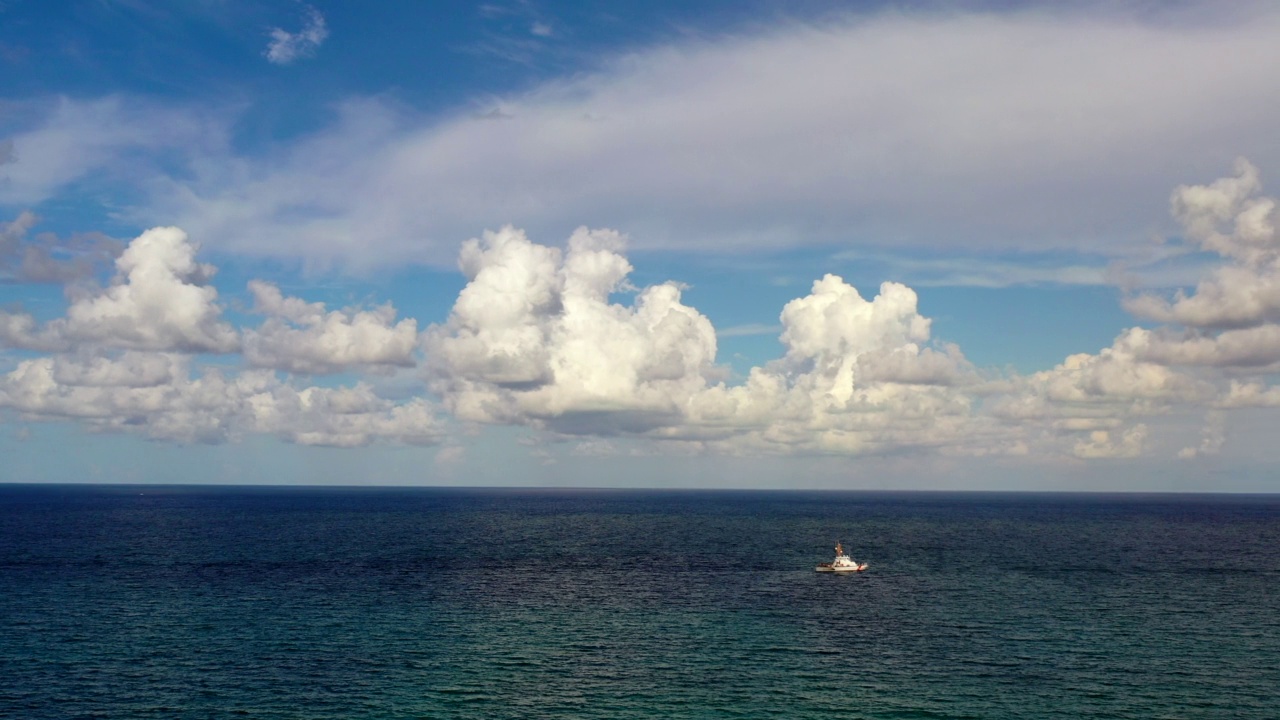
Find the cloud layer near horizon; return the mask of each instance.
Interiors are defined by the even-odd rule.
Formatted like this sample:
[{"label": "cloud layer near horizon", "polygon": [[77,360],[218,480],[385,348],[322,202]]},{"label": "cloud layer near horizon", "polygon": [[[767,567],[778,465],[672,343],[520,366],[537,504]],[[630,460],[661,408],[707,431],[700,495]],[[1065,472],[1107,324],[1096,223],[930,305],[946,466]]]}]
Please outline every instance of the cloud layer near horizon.
[{"label": "cloud layer near horizon", "polygon": [[[1227,413],[1238,407],[1280,407],[1280,389],[1267,380],[1280,366],[1280,303],[1272,289],[1280,280],[1280,242],[1275,201],[1262,196],[1256,168],[1240,160],[1235,175],[1210,184],[1175,188],[1170,204],[1188,243],[1221,259],[1192,293],[1131,295],[1125,303],[1136,314],[1165,324],[1123,330],[1109,348],[1070,356],[1054,368],[1026,376],[974,367],[956,345],[933,339],[930,319],[920,315],[913,289],[887,281],[869,298],[836,275],[826,275],[780,310],[782,356],[736,379],[716,363],[717,337],[710,320],[685,302],[676,281],[634,289],[622,234],[579,228],[562,249],[535,243],[511,226],[464,243],[458,264],[468,280],[445,322],[423,328],[388,305],[335,309],[294,297],[259,279],[248,282],[258,326],[233,325],[211,280],[217,268],[197,261],[197,245],[177,227],[153,228],[135,238],[115,261],[115,274],[103,288],[72,284],[65,315],[42,323],[26,313],[0,310],[0,347],[10,348],[10,370],[0,377],[0,409],[25,419],[76,421],[96,430],[131,432],[182,442],[222,442],[261,432],[296,443],[353,446],[379,441],[437,445],[454,422],[525,426],[547,440],[631,439],[666,452],[756,454],[886,454],[910,451],[945,455],[1091,459],[1159,453],[1186,458],[1220,452],[1226,441]],[[311,384],[323,375],[402,374],[413,367],[421,378],[419,392],[389,396],[369,382]],[[1203,438],[1161,437],[1151,420],[1203,414]],[[21,216],[0,230],[20,243],[31,223]]]}]

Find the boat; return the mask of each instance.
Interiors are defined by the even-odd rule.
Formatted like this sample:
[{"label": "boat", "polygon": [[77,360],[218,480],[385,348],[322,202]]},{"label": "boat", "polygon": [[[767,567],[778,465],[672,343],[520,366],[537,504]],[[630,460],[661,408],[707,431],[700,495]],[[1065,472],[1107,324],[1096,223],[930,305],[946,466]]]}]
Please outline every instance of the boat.
[{"label": "boat", "polygon": [[836,573],[857,572],[864,572],[868,567],[867,563],[858,563],[850,558],[844,551],[840,542],[837,542],[835,549],[836,556],[832,562],[820,564],[815,568],[817,572],[832,572]]}]

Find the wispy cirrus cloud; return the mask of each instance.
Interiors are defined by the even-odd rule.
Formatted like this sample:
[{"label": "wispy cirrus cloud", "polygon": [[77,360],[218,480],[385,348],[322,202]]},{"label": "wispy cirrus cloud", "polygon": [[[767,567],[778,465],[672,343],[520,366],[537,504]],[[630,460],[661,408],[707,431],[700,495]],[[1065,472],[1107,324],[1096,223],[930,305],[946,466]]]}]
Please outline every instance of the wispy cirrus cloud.
[{"label": "wispy cirrus cloud", "polygon": [[717,336],[722,338],[733,337],[741,337],[771,335],[775,336],[782,332],[783,329],[781,325],[770,325],[755,323],[757,324],[750,324],[733,326],[717,330]]},{"label": "wispy cirrus cloud", "polygon": [[[511,222],[540,237],[565,237],[579,224],[626,230],[635,249],[709,252],[821,247],[978,257],[1007,251],[1089,253],[1100,265],[1006,268],[952,267],[957,283],[983,285],[1106,282],[1107,262],[1131,259],[1149,237],[1173,231],[1161,206],[1171,178],[1193,181],[1243,153],[1266,167],[1280,166],[1272,129],[1280,122],[1280,97],[1258,89],[1280,85],[1280,10],[1260,4],[1215,22],[1124,14],[1119,10],[989,13],[892,13],[849,17],[820,27],[795,22],[762,33],[678,40],[604,61],[593,70],[442,116],[421,117],[383,98],[352,98],[335,106],[334,120],[314,132],[247,153],[223,140],[235,134],[235,113],[138,104],[133,99],[67,100],[13,139],[16,161],[0,166],[0,204],[35,203],[93,173],[109,173],[129,199],[120,216],[142,227],[174,223],[219,250],[367,267],[407,262],[449,267],[458,243],[486,227]],[[306,47],[306,30],[287,34],[285,48]]]},{"label": "wispy cirrus cloud", "polygon": [[[333,256],[356,262],[418,261],[448,266],[457,243],[489,225],[511,222],[538,236],[565,236],[579,224],[625,229],[636,248],[705,251],[790,248],[798,246],[940,248],[960,253],[1057,250],[1126,258],[1134,245],[1173,228],[1161,219],[1169,178],[1204,177],[1241,152],[1268,166],[1280,164],[1271,131],[1280,121],[1280,97],[1258,89],[1280,84],[1280,11],[1261,6],[1247,17],[1195,24],[1106,13],[892,14],[850,18],[820,28],[798,23],[755,35],[681,40],[606,61],[597,70],[495,100],[503,122],[479,122],[474,107],[452,116],[422,119],[379,100],[354,100],[341,107],[337,122],[307,137],[285,143],[268,158],[229,157],[244,173],[231,177],[212,161],[161,189],[139,213],[140,218],[171,217],[202,237],[236,237],[236,251]],[[1062,268],[1068,282],[1098,282],[1091,268]],[[346,238],[361,236],[358,259]]]},{"label": "wispy cirrus cloud", "polygon": [[282,65],[290,64],[300,59],[312,56],[327,38],[329,33],[325,18],[316,8],[309,5],[305,6],[305,25],[297,32],[290,32],[280,28],[273,28],[270,33],[271,39],[263,55],[272,63]]},{"label": "wispy cirrus cloud", "polygon": [[3,143],[5,161],[0,163],[0,206],[27,208],[62,193],[78,183],[100,178],[104,195],[130,196],[135,202],[156,179],[201,158],[224,157],[233,113],[224,109],[178,106],[153,100],[116,96],[87,100],[60,96],[12,103],[0,129],[12,133]]}]

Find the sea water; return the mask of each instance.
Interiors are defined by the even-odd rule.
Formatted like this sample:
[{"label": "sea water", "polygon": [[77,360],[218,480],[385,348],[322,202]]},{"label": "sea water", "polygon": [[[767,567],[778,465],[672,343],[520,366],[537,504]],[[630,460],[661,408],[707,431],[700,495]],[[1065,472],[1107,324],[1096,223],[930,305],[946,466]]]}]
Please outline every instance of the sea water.
[{"label": "sea water", "polygon": [[[1280,718],[1280,496],[736,492],[32,486],[0,486],[0,717],[26,718]],[[831,560],[836,540],[870,570],[852,576],[815,573],[814,565]]]}]

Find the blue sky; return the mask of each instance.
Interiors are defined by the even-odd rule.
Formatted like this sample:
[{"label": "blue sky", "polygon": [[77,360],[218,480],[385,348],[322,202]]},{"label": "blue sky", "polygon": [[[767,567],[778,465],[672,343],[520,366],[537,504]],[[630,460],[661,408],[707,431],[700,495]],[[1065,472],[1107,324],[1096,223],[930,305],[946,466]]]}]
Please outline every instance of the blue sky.
[{"label": "blue sky", "polygon": [[0,481],[174,482],[1275,491],[1280,324],[1280,237],[1270,187],[1280,164],[1280,11],[1268,3],[1049,3],[624,2],[346,3],[221,0],[185,2],[0,0],[0,456]]}]

